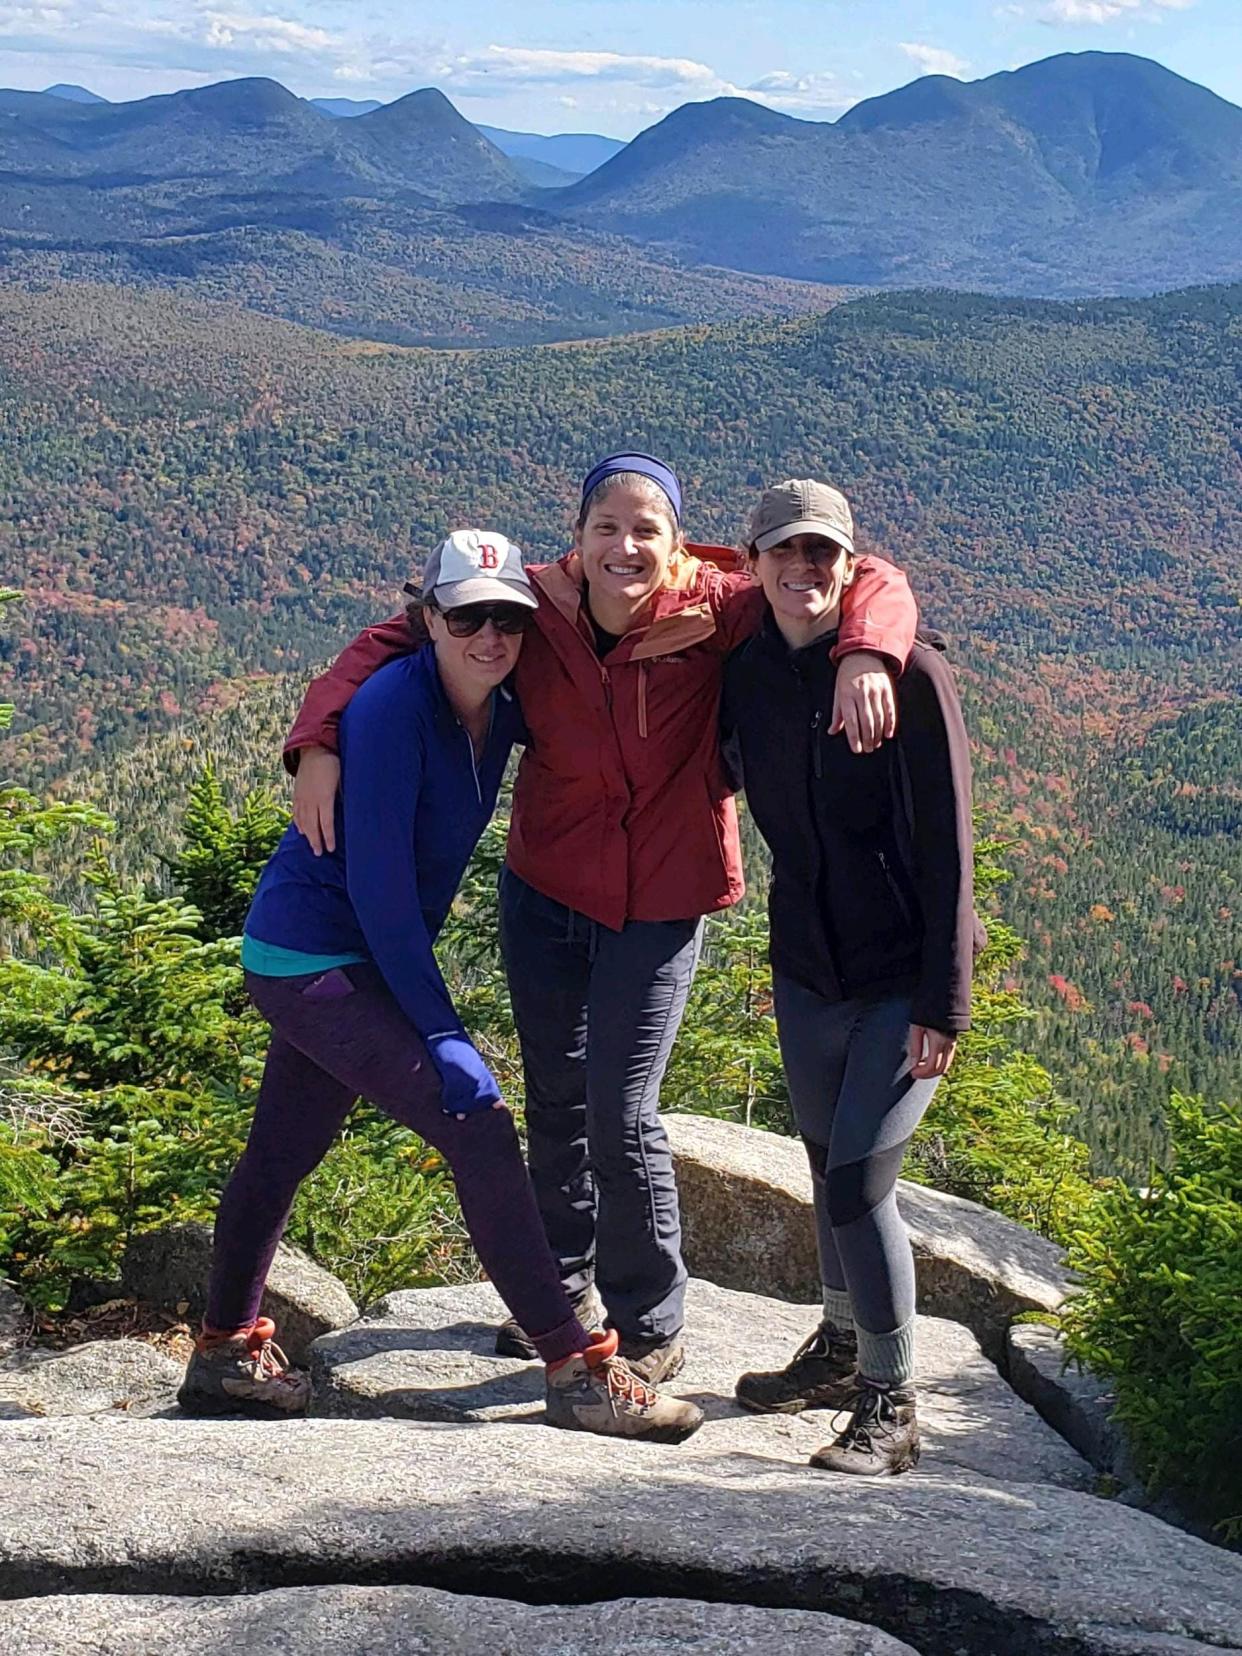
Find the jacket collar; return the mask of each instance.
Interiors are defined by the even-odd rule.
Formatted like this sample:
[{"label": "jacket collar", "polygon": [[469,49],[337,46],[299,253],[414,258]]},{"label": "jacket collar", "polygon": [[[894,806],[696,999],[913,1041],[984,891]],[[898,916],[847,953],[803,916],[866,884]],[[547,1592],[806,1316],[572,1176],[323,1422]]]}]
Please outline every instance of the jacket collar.
[{"label": "jacket collar", "polygon": [[[616,649],[625,651],[625,660],[644,660],[680,651],[715,635],[717,623],[706,596],[710,568],[722,572],[741,567],[741,555],[728,548],[687,543],[687,556],[680,561],[674,580],[656,596],[652,621],[626,635]],[[587,619],[583,614],[583,597],[586,585],[580,554],[573,550],[558,562],[527,571],[532,581],[551,604],[592,647]]]},{"label": "jacket collar", "polygon": [[757,645],[766,658],[792,669],[804,678],[824,670],[833,670],[830,653],[838,638],[839,629],[835,629],[798,648],[791,648],[778,627],[770,607],[765,604],[762,624],[756,638]]}]

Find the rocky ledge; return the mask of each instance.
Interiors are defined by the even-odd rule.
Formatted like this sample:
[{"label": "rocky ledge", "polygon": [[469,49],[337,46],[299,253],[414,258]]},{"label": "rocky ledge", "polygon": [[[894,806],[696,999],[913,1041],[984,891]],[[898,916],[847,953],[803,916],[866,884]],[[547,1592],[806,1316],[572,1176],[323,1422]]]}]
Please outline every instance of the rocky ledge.
[{"label": "rocky ledge", "polygon": [[584,1606],[530,1606],[519,1602],[415,1587],[334,1587],[292,1588],[233,1598],[91,1595],[26,1601],[0,1608],[0,1656],[60,1656],[71,1651],[99,1656],[151,1656],[154,1651],[242,1652],[256,1656],[312,1651],[318,1656],[546,1656],[572,1656],[591,1648],[614,1656],[650,1656],[690,1649],[698,1656],[918,1656],[910,1647],[874,1628],[817,1613],[668,1599],[623,1599]]},{"label": "rocky ledge", "polygon": [[[135,1652],[158,1612],[130,1595],[177,1594],[164,1631],[173,1646],[191,1637],[194,1599],[212,1597],[201,1624],[221,1648],[237,1644],[252,1612],[279,1622],[282,1589],[305,1588],[299,1650],[342,1650],[332,1606],[346,1604],[359,1632],[355,1648],[387,1652],[467,1648],[470,1601],[504,1599],[504,1636],[486,1647],[543,1651],[577,1648],[572,1606],[590,1602],[593,1630],[608,1600],[609,1650],[769,1649],[886,1652],[874,1629],[923,1656],[1168,1655],[1242,1650],[1242,1560],[1095,1494],[1088,1465],[1011,1390],[961,1326],[924,1318],[920,1359],[927,1447],[919,1470],[899,1480],[855,1480],[813,1472],[805,1457],[832,1429],[826,1415],[771,1419],[743,1415],[729,1397],[738,1370],[782,1361],[816,1316],[811,1309],[696,1282],[690,1300],[691,1360],[675,1388],[702,1401],[710,1418],[697,1437],[674,1449],[551,1431],[539,1418],[540,1369],[495,1359],[489,1348],[500,1305],[488,1287],[395,1294],[367,1320],[312,1347],[316,1417],[288,1423],[223,1423],[111,1416],[23,1421],[0,1426],[0,1597],[0,1650]],[[722,1621],[713,1647],[713,1605],[811,1614],[814,1622]],[[411,1586],[461,1594],[447,1608],[434,1598],[401,1596]],[[337,1598],[342,1588],[374,1588],[378,1596]],[[686,1600],[668,1621],[655,1600]]]}]

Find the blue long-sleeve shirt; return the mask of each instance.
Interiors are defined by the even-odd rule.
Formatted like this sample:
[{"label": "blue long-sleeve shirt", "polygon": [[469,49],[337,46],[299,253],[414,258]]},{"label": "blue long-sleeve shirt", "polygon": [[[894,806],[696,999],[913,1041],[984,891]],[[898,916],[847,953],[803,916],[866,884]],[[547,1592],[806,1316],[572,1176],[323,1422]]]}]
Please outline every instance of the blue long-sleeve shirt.
[{"label": "blue long-sleeve shirt", "polygon": [[374,961],[401,1008],[423,1039],[442,1079],[446,1112],[488,1107],[500,1097],[498,1086],[464,1030],[432,950],[474,848],[493,812],[509,753],[525,736],[518,704],[503,688],[493,695],[491,722],[482,756],[476,764],[469,735],[456,719],[440,682],[434,650],[425,649],[386,665],[359,688],[341,719],[342,784],[336,812],[336,850],[317,858],[296,828],[289,828],[262,874],[246,923],[246,934],[264,943],[308,954],[360,956]]}]

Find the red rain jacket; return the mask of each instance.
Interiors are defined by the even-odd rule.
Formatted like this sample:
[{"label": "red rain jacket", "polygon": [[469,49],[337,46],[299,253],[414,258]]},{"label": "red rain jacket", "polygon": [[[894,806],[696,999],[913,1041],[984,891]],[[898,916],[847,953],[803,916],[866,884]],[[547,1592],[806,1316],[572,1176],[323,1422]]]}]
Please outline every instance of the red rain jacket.
[{"label": "red rain jacket", "polygon": [[[690,546],[646,625],[627,634],[601,659],[584,606],[581,559],[572,552],[554,564],[527,566],[541,600],[516,666],[516,686],[530,738],[518,768],[507,856],[510,868],[535,889],[615,931],[628,920],[659,921],[695,917],[736,904],[745,891],[735,805],[718,750],[718,720],[724,658],[758,629],[764,610],[762,591],[727,547]],[[903,572],[881,560],[863,557],[845,594],[834,660],[859,649],[881,653],[900,669],[913,645],[918,612]],[[365,630],[310,688],[284,749],[292,769],[300,747],[317,744],[335,750],[337,721],[355,688],[382,664],[412,648],[408,622],[402,616]]]}]

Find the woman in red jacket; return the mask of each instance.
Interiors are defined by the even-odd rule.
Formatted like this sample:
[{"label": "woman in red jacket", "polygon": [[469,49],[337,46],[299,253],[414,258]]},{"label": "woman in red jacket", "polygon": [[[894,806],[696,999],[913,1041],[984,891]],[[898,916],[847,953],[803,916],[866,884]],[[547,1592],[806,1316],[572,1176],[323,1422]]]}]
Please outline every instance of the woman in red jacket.
[{"label": "woman in red jacket", "polygon": [[[735,807],[719,753],[718,718],[724,659],[760,625],[764,598],[733,552],[683,541],[680,484],[664,462],[636,453],[608,457],[587,475],[572,550],[556,564],[528,566],[540,602],[515,675],[530,740],[518,770],[507,856],[500,887],[502,948],[524,1065],[529,1166],[545,1228],[571,1299],[589,1324],[599,1320],[592,1287],[597,1284],[630,1365],[655,1384],[681,1369],[685,1273],[671,1152],[658,1112],[659,1089],[697,966],[704,915],[731,906],[744,894]],[[863,558],[848,596],[834,657],[842,662],[832,720],[856,751],[870,750],[895,728],[889,664],[900,670],[912,645],[917,613],[904,576],[890,564]],[[335,724],[355,687],[383,662],[413,646],[409,627],[401,619],[367,630],[311,688],[286,747],[300,757],[294,819],[314,845],[330,844],[336,782]],[[510,1322],[499,1331],[498,1350],[517,1357],[533,1352],[522,1330]]]}]

